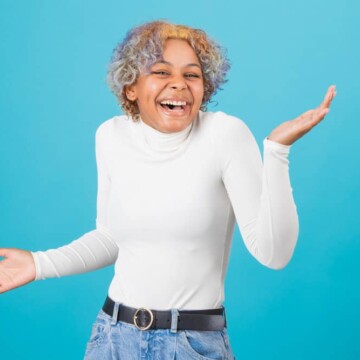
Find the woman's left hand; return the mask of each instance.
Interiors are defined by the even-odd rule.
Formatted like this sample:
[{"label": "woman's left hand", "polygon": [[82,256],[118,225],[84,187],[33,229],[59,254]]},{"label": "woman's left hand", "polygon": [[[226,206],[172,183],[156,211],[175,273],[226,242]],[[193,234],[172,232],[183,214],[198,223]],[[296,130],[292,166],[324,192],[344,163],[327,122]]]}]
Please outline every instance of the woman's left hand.
[{"label": "woman's left hand", "polygon": [[324,119],[329,110],[330,105],[336,94],[336,89],[335,85],[331,85],[328,90],[323,101],[318,108],[307,111],[298,117],[292,120],[287,121],[281,124],[273,130],[267,138],[270,140],[286,145],[290,145],[300,138],[312,129],[316,125]]}]

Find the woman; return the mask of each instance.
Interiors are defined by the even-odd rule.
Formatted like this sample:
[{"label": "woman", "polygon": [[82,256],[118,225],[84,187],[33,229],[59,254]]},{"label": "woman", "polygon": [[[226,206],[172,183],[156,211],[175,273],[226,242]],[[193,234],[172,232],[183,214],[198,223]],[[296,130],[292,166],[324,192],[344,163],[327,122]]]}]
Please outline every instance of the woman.
[{"label": "woman", "polygon": [[281,269],[291,260],[298,236],[298,218],[289,177],[288,158],[290,146],[324,118],[336,93],[334,85],[330,87],[320,106],[276,127],[264,141],[264,156],[263,163],[255,139],[243,121],[222,112],[206,112],[206,105],[224,82],[229,66],[224,50],[200,30],[156,20],[130,30],[122,43],[115,48],[109,69],[108,81],[126,114],[109,119],[100,125],[96,133],[96,153],[98,173],[98,189],[96,229],[67,245],[57,249],[34,253],[17,249],[0,249],[0,255],[6,258],[0,262],[0,292],[4,292],[35,280],[90,271],[115,263],[115,273],[104,305],[97,317],[85,354],[85,359],[139,359],[148,354],[157,359],[234,359],[227,331],[223,290],[235,221],[238,225],[247,249],[263,265],[273,269]]}]

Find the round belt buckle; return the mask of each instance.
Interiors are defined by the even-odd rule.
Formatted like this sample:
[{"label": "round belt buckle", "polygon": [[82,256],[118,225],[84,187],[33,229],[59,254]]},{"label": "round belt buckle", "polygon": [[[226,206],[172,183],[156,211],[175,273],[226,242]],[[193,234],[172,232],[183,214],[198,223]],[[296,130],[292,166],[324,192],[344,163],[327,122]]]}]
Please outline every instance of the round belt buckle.
[{"label": "round belt buckle", "polygon": [[[150,328],[153,322],[154,318],[154,316],[151,310],[146,308],[140,308],[138,309],[137,309],[133,317],[133,321],[135,326],[140,330],[146,330]],[[147,325],[142,327],[138,325],[137,321],[138,317],[139,316],[137,316],[140,311],[145,311],[149,313],[150,315],[150,323]]]}]

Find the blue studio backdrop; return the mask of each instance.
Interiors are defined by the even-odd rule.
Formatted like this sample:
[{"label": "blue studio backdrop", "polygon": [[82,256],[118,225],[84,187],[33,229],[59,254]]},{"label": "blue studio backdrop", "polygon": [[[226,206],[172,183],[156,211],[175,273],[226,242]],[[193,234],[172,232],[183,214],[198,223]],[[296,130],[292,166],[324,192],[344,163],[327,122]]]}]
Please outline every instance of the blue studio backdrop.
[{"label": "blue studio backdrop", "polygon": [[[262,140],[277,125],[319,105],[328,87],[334,83],[337,87],[337,95],[325,120],[292,146],[289,155],[291,180],[300,222],[300,233],[294,256],[286,268],[277,272],[264,267],[248,254],[236,227],[226,281],[226,306],[231,344],[237,359],[297,360],[304,359],[359,359],[360,310],[359,269],[359,152],[357,144],[360,128],[359,122],[360,4],[359,0],[308,0],[172,1],[89,1],[1,0],[0,7],[0,170],[0,247],[12,247],[35,251],[59,247],[74,240],[95,227],[96,195],[95,131],[99,124],[113,116],[122,113],[105,82],[106,70],[112,50],[130,27],[159,18],[204,29],[213,38],[225,46],[232,64],[228,82],[216,96],[208,110],[220,110],[238,117],[245,121],[255,136],[262,152]],[[92,273],[34,282],[28,285],[0,295],[0,359],[81,359],[96,315],[105,298],[113,273],[113,266]]]}]

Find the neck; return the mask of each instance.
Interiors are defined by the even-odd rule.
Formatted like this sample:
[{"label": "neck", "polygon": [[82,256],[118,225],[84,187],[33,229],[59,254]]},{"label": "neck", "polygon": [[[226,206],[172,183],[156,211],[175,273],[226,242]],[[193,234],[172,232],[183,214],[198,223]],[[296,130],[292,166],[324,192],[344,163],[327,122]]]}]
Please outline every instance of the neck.
[{"label": "neck", "polygon": [[193,126],[193,122],[184,129],[177,132],[167,133],[163,133],[147,124],[141,119],[140,120],[141,126],[145,139],[147,143],[153,150],[163,152],[170,152],[178,149],[187,138],[191,131]]}]

